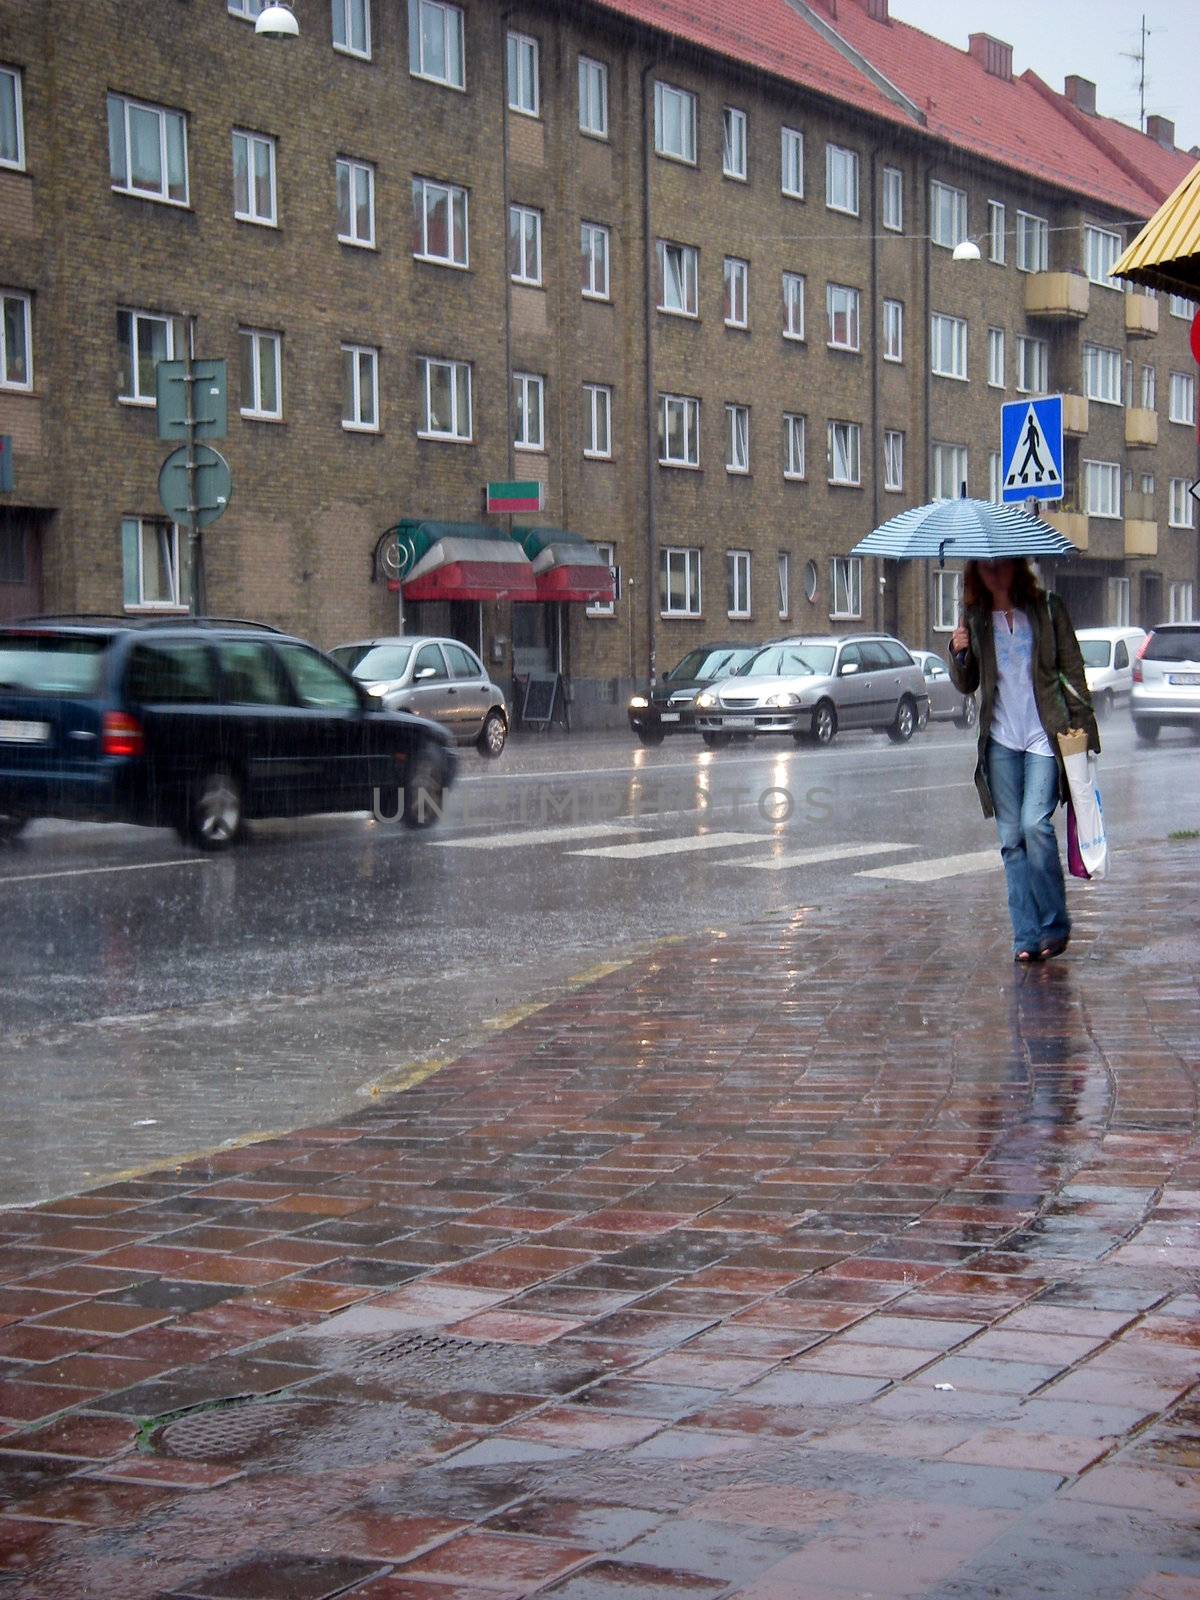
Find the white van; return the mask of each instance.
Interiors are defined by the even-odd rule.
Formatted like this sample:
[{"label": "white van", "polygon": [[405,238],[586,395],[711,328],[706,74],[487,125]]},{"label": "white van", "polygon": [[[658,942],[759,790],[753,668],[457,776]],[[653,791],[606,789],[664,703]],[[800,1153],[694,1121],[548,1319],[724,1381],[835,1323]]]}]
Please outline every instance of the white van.
[{"label": "white van", "polygon": [[1077,634],[1084,662],[1086,679],[1098,718],[1105,716],[1119,703],[1128,703],[1132,685],[1132,663],[1146,638],[1144,629],[1130,627],[1081,629]]}]

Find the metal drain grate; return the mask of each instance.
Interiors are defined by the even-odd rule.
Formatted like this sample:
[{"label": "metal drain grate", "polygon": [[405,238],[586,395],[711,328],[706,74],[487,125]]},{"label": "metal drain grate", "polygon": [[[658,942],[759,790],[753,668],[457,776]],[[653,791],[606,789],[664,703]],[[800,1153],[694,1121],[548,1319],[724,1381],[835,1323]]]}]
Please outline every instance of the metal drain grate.
[{"label": "metal drain grate", "polygon": [[251,1399],[233,1404],[213,1407],[184,1415],[165,1425],[155,1437],[155,1448],[161,1454],[182,1460],[212,1462],[229,1462],[264,1453],[279,1436],[303,1422],[314,1407],[302,1402],[275,1402]]},{"label": "metal drain grate", "polygon": [[609,1368],[601,1362],[526,1346],[467,1341],[412,1333],[380,1346],[353,1364],[351,1371],[384,1375],[407,1390],[440,1394],[452,1390],[467,1390],[484,1393],[564,1394],[608,1373]]}]

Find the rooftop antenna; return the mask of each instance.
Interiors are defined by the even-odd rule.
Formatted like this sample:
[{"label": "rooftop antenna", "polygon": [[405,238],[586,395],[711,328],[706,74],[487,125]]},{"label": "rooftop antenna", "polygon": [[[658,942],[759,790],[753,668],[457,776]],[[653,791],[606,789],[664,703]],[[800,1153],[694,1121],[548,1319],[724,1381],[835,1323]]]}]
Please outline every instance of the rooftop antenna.
[{"label": "rooftop antenna", "polygon": [[1144,12],[1141,17],[1139,46],[1136,50],[1120,52],[1123,57],[1135,63],[1138,68],[1139,110],[1139,128],[1144,134],[1146,117],[1146,61],[1147,57],[1146,42],[1150,33],[1158,30],[1148,30],[1146,23],[1146,16]]}]

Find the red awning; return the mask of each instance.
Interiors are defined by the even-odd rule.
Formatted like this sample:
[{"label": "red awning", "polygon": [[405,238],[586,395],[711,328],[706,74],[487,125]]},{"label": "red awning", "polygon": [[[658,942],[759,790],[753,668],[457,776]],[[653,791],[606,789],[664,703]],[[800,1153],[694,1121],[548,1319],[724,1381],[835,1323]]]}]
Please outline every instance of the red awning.
[{"label": "red awning", "polygon": [[551,567],[536,574],[537,598],[543,601],[594,604],[608,604],[614,601],[614,587],[612,571],[607,565],[578,565],[572,564]]},{"label": "red awning", "polygon": [[405,597],[412,601],[464,600],[469,601],[535,601],[538,597],[538,588],[533,569],[523,551],[503,537],[468,537],[448,531],[448,535],[434,542],[417,562],[403,584]]}]

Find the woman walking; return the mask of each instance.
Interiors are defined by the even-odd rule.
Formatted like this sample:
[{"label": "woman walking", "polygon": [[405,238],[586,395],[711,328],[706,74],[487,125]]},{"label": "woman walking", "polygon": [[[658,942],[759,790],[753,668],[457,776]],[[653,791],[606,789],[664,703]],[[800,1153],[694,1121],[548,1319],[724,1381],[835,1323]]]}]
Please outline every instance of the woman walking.
[{"label": "woman walking", "polygon": [[1067,798],[1067,782],[1056,735],[1074,725],[1087,730],[1089,749],[1099,753],[1100,743],[1079,645],[1062,600],[1043,591],[1027,560],[968,561],[963,576],[964,615],[951,639],[951,675],[965,695],[980,690],[979,759],[974,778],[986,816],[996,816],[1006,880],[1016,962],[1027,965],[1063,953],[1071,932],[1061,860],[1052,817],[1058,802]]}]

